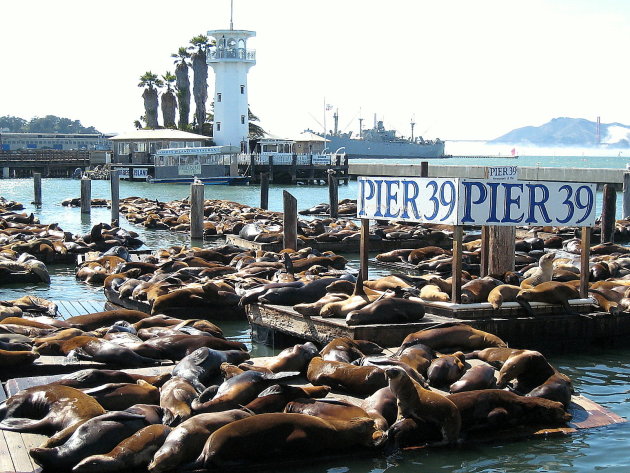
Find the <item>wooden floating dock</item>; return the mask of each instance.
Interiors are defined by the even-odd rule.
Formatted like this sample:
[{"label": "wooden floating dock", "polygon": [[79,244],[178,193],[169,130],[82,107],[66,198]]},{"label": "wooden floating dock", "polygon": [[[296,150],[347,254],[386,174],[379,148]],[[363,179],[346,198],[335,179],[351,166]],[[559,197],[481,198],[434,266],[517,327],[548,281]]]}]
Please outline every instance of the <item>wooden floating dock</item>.
[{"label": "wooden floating dock", "polygon": [[610,314],[606,312],[592,312],[591,300],[587,299],[570,301],[572,307],[579,315],[564,314],[560,306],[542,303],[532,303],[532,308],[537,314],[532,317],[525,315],[522,308],[516,303],[507,303],[498,311],[493,311],[489,304],[466,304],[426,303],[426,314],[419,322],[408,324],[383,324],[348,326],[343,318],[329,318],[304,316],[287,306],[253,304],[246,306],[246,312],[255,341],[278,346],[293,343],[297,340],[308,340],[320,343],[327,343],[334,338],[343,336],[358,339],[370,340],[382,346],[398,346],[408,334],[445,323],[462,322],[475,328],[495,334],[504,340],[511,346],[550,351],[562,351],[581,350],[590,345],[625,343],[630,333],[630,314]]}]

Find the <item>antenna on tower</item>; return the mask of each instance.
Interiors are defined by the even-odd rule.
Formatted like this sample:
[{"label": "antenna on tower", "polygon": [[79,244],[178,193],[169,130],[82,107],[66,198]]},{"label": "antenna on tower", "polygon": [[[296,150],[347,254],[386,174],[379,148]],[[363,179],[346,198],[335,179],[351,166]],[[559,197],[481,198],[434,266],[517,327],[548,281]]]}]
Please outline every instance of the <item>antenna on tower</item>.
[{"label": "antenna on tower", "polygon": [[414,117],[413,115],[410,123],[411,127],[411,140],[413,143],[414,139],[414,128],[416,123],[415,122]]},{"label": "antenna on tower", "polygon": [[233,0],[230,0],[230,30],[233,30]]}]

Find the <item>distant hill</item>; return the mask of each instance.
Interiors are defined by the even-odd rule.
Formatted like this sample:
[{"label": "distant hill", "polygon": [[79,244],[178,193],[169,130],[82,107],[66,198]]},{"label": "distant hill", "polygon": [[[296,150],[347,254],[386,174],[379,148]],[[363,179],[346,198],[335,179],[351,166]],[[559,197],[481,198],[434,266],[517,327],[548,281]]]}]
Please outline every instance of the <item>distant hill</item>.
[{"label": "distant hill", "polygon": [[[553,119],[540,127],[528,126],[516,129],[489,142],[492,143],[503,143],[545,146],[578,146],[582,147],[597,146],[596,122],[583,119],[562,117]],[[600,144],[612,147],[630,147],[630,126],[617,123],[605,124],[600,123]]]},{"label": "distant hill", "polygon": [[0,117],[0,130],[7,132],[40,133],[70,133],[74,134],[93,133],[100,133],[95,127],[84,127],[79,120],[74,120],[67,118],[59,117],[52,115],[48,115],[44,117],[35,117],[28,121],[22,118],[8,115]]}]

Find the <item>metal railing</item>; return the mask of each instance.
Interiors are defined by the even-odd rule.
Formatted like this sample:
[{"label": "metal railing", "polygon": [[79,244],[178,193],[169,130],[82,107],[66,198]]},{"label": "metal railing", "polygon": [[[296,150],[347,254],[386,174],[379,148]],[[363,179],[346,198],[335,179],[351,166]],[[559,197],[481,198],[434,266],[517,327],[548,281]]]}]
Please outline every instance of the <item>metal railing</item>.
[{"label": "metal railing", "polygon": [[250,49],[239,48],[233,49],[216,49],[216,48],[208,51],[207,57],[208,61],[212,60],[223,59],[233,59],[249,61],[256,61],[256,50]]}]

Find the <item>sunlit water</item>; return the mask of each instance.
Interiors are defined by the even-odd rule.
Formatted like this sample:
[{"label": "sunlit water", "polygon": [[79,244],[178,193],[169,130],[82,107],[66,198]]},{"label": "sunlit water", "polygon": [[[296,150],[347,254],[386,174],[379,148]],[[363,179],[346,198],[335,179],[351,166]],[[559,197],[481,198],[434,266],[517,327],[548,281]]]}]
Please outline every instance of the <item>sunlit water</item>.
[{"label": "sunlit water", "polygon": [[[588,430],[564,437],[526,440],[499,444],[476,444],[440,450],[407,452],[386,457],[382,455],[319,462],[313,461],[296,469],[301,472],[325,472],[330,473],[395,471],[399,473],[417,472],[496,473],[554,472],[563,473],[603,471],[608,472],[630,472],[630,457],[625,449],[630,445],[630,424],[624,424]],[[624,349],[589,351],[576,347],[575,354],[549,357],[552,363],[573,379],[577,391],[626,418],[630,415],[630,344]],[[33,212],[45,223],[58,222],[64,230],[76,233],[87,232],[96,223],[110,220],[110,210],[94,208],[90,216],[82,216],[79,210],[60,206],[64,198],[80,196],[80,181],[65,179],[43,179],[43,206],[37,210],[30,203],[33,197],[32,180],[0,180],[0,195],[24,203],[28,212]],[[105,300],[102,290],[76,282],[73,268],[54,264],[50,268],[52,285],[24,285],[0,288],[0,300],[12,299],[29,293],[55,300]],[[607,156],[582,156],[580,151],[573,155],[524,156],[519,149],[519,160],[494,159],[484,160],[483,164],[494,165],[507,163],[522,166],[542,166],[604,167],[624,169],[630,158],[615,152]],[[185,197],[189,192],[189,186],[161,184],[131,183],[122,181],[120,191],[121,198],[135,195],[166,201]],[[299,208],[306,208],[327,200],[327,188],[314,186],[271,186],[269,202],[271,210],[281,210],[283,189],[289,190],[298,200]],[[259,186],[205,186],[205,198],[227,199],[253,205],[259,204]],[[173,244],[191,243],[187,236],[166,231],[148,231],[123,221],[123,227],[136,230],[149,248],[165,247]],[[457,149],[458,144],[453,144],[449,154],[476,154],[482,152],[507,155],[511,148],[503,146],[498,149]],[[249,332],[245,322],[221,323],[228,336],[245,337]],[[109,181],[93,181],[92,198],[109,198]],[[356,198],[357,188],[355,181],[346,186],[339,186],[339,198]],[[255,354],[264,355],[271,352],[269,348],[249,343]],[[473,164],[467,159],[452,159],[439,164]],[[346,255],[355,259],[357,255]]]}]

